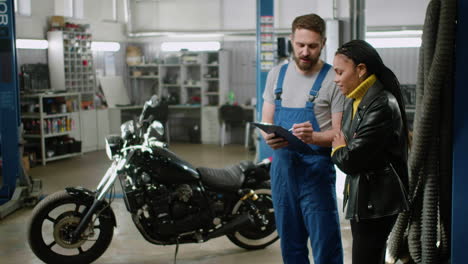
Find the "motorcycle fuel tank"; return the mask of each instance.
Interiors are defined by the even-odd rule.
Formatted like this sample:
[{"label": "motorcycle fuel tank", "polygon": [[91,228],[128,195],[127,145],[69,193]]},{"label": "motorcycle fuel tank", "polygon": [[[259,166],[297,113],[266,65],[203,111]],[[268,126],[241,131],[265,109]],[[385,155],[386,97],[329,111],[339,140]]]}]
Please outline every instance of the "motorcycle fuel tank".
[{"label": "motorcycle fuel tank", "polygon": [[157,177],[159,181],[166,183],[185,183],[198,181],[200,178],[200,176],[196,169],[189,163],[181,159],[175,154],[169,150],[159,148],[154,150],[153,156],[156,156],[156,160],[151,162],[151,165],[155,171],[159,173],[154,177]]}]

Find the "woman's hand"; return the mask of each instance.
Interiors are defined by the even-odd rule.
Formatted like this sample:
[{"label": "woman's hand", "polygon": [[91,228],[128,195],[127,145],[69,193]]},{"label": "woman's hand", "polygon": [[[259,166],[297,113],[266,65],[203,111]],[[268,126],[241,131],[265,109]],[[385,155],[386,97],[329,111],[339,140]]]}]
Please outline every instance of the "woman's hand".
[{"label": "woman's hand", "polygon": [[300,139],[304,142],[308,144],[313,144],[313,135],[314,131],[312,125],[308,120],[307,122],[296,124],[293,125],[292,130],[292,134],[299,138]]},{"label": "woman's hand", "polygon": [[333,139],[332,144],[332,148],[335,148],[340,146],[347,145],[344,135],[342,131],[338,132]]},{"label": "woman's hand", "polygon": [[262,133],[261,133],[264,138],[266,143],[273,149],[275,150],[278,149],[285,147],[289,144],[288,143],[285,139],[281,137],[277,137],[274,133],[268,134],[262,131]]}]

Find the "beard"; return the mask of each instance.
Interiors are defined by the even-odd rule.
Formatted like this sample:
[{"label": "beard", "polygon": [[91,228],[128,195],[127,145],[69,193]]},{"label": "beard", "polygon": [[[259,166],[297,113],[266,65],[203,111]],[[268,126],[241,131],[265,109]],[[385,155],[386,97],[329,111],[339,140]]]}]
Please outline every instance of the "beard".
[{"label": "beard", "polygon": [[[317,57],[307,56],[297,57],[294,53],[294,60],[299,69],[306,72],[310,71],[318,62],[319,60],[320,55],[319,53]],[[307,60],[307,62],[300,60],[303,59]]]}]

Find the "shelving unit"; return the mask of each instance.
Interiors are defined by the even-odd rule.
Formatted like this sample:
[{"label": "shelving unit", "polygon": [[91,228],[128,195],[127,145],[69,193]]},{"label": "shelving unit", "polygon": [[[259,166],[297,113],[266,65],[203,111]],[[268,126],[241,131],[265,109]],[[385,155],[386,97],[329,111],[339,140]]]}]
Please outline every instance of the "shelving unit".
[{"label": "shelving unit", "polygon": [[416,85],[414,84],[401,84],[401,88],[403,97],[403,100],[405,104],[405,109],[407,117],[408,127],[412,132],[413,128],[413,124],[415,115],[416,105]]},{"label": "shelving unit", "polygon": [[30,94],[22,95],[21,100],[22,115],[21,117],[25,133],[24,138],[34,144],[34,141],[38,141],[39,150],[38,153],[40,157],[39,159],[43,165],[50,161],[76,156],[82,154],[81,146],[81,142],[70,138],[71,134],[80,135],[80,131],[77,127],[80,122],[80,115],[81,93],[44,94]]},{"label": "shelving unit", "polygon": [[218,106],[222,104],[226,101],[229,83],[229,52],[224,50],[216,52],[181,52],[163,54],[159,64],[148,64],[128,65],[129,78],[131,82],[132,100],[135,104],[140,104],[149,97],[148,94],[157,94],[164,98],[168,98],[171,104],[187,104],[191,105],[198,104],[202,106]]},{"label": "shelving unit", "polygon": [[80,122],[76,124],[78,130],[82,132],[76,133],[76,137],[82,139],[82,152],[93,151],[102,148],[103,144],[100,141],[101,134],[109,130],[104,127],[99,128],[104,121],[98,117],[105,116],[106,110],[96,110],[94,103],[94,98],[96,91],[96,80],[93,57],[91,48],[92,36],[87,27],[77,27],[64,30],[51,31],[47,32],[47,38],[49,43],[48,56],[51,87],[52,91],[64,91],[80,94],[80,107],[79,116]]},{"label": "shelving unit", "polygon": [[[220,105],[226,102],[229,89],[229,65],[230,55],[229,51],[222,50],[217,52],[175,52],[162,54],[159,64],[150,64],[130,65],[128,66],[132,95],[132,102],[137,105],[143,104],[152,94],[156,94],[168,100],[173,113],[174,120],[170,120],[171,126],[177,128],[185,123],[174,119],[182,119],[183,114],[186,114],[186,110],[190,109],[191,122],[201,127],[201,141],[204,143],[218,143],[219,124],[217,111]],[[169,129],[173,133],[177,133],[178,129]],[[194,116],[199,116],[198,121],[193,121]],[[180,113],[174,113],[175,110],[180,111]]]},{"label": "shelving unit", "polygon": [[201,101],[203,106],[201,117],[201,141],[205,144],[217,144],[219,140],[220,127],[218,111],[219,107],[227,101],[227,95],[229,91],[229,87],[230,53],[227,51],[221,51],[219,52],[209,52],[203,54],[202,75],[202,97]]},{"label": "shelving unit", "polygon": [[221,71],[228,73],[229,66],[228,62],[226,58],[227,52],[211,52],[203,54],[202,77],[203,86],[204,88],[202,100],[202,104],[205,106],[219,106],[224,102],[224,98],[227,93],[228,82],[226,82],[228,79],[228,75],[221,76]]},{"label": "shelving unit", "polygon": [[170,104],[181,104],[182,102],[181,94],[182,94],[181,84],[182,80],[181,74],[182,70],[182,64],[160,64],[160,76],[161,76],[159,85],[161,87],[159,95],[163,97],[168,99]]},{"label": "shelving unit", "polygon": [[183,56],[182,72],[181,76],[183,81],[182,83],[181,98],[183,104],[196,105],[201,105],[202,91],[202,70],[200,60],[201,54],[190,55],[191,60],[184,59]]},{"label": "shelving unit", "polygon": [[47,34],[49,44],[48,55],[50,76],[51,86],[52,90],[86,93],[95,93],[96,82],[91,47],[92,38],[91,33],[87,32],[67,30],[68,31],[49,31]]},{"label": "shelving unit", "polygon": [[[129,65],[129,76],[131,84],[132,90],[132,94],[134,98],[134,104],[142,104],[145,98],[149,98],[153,94],[159,94],[159,78],[160,80],[159,71],[159,64],[144,64],[142,65]],[[151,89],[145,89],[149,84]],[[135,98],[139,98],[138,103]]]}]

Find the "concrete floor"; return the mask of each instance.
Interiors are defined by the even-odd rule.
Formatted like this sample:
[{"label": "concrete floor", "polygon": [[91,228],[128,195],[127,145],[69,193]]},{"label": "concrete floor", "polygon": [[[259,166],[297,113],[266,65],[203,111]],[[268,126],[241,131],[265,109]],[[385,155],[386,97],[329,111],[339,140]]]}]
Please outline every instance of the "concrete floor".
[{"label": "concrete floor", "polygon": [[[116,199],[112,206],[117,218],[117,227],[114,231],[114,236],[109,249],[94,263],[109,264],[129,263],[136,264],[168,264],[174,261],[175,246],[159,246],[148,243],[139,233],[133,223],[126,209],[122,199]],[[104,151],[90,152],[80,157],[48,163],[46,166],[39,166],[31,169],[30,174],[33,178],[41,179],[43,184],[43,193],[48,194],[61,190],[68,186],[82,186],[87,188],[94,189],[110,163]],[[282,263],[279,241],[262,250],[247,251],[236,246],[225,237],[221,237],[201,244],[188,244],[180,246],[176,263],[183,264],[195,263],[206,264],[212,264],[217,263],[230,264],[246,262],[250,263],[267,264]],[[32,210],[31,208],[24,208],[17,211],[0,221],[0,264],[30,264],[43,263],[31,252],[26,239],[26,226]],[[218,168],[237,163],[241,160],[254,160],[254,155],[239,145],[227,145],[223,148],[215,145],[172,144],[170,149],[195,166],[202,166]],[[345,264],[351,264],[351,234],[348,221],[344,220],[341,214],[341,228],[345,258]],[[338,184],[337,191],[339,198],[342,191],[340,180]],[[341,199],[338,204],[341,208]]]}]

